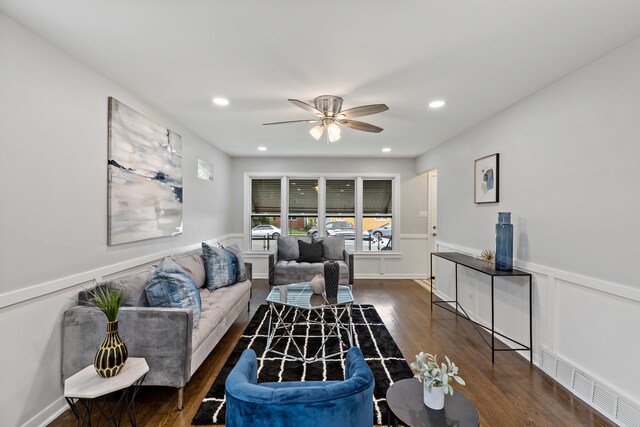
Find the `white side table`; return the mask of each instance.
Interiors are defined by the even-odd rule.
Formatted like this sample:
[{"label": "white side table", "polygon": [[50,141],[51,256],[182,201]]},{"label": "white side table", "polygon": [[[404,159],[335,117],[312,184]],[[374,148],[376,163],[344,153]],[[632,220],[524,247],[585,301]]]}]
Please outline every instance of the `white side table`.
[{"label": "white side table", "polygon": [[[65,381],[64,386],[64,397],[81,425],[99,425],[104,417],[106,424],[119,425],[126,414],[132,426],[136,426],[134,399],[149,369],[144,358],[129,357],[120,373],[114,377],[108,378],[103,378],[98,375],[93,365],[88,366]],[[120,397],[115,405],[107,399],[107,395],[121,391]],[[93,424],[91,418],[92,409],[94,402],[99,412],[97,423]],[[85,411],[79,411],[79,404],[85,407]]]}]

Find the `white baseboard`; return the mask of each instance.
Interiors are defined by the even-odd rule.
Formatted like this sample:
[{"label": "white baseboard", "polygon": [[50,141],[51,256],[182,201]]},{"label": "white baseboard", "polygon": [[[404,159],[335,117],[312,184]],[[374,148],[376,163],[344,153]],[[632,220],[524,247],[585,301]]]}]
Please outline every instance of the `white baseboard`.
[{"label": "white baseboard", "polygon": [[64,397],[60,397],[62,398],[57,399],[33,417],[24,423],[21,427],[37,427],[46,426],[52,422],[69,408]]}]

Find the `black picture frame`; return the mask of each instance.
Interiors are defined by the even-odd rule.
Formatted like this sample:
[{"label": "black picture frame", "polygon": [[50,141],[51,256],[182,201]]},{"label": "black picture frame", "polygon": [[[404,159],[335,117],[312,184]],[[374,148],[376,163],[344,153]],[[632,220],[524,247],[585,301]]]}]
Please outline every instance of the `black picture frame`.
[{"label": "black picture frame", "polygon": [[499,203],[499,180],[500,176],[499,169],[499,152],[479,158],[474,161],[474,204]]}]

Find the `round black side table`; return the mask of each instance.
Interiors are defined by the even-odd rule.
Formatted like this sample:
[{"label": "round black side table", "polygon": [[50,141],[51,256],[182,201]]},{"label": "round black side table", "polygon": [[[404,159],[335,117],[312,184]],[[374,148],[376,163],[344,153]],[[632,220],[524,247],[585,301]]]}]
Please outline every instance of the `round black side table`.
[{"label": "round black side table", "polygon": [[388,390],[386,396],[388,407],[388,424],[398,427],[398,423],[411,427],[428,427],[451,426],[464,427],[468,426],[479,427],[479,415],[473,403],[460,391],[456,390],[452,396],[445,395],[445,407],[441,410],[432,410],[423,403],[423,384],[414,378],[399,381],[393,384]]}]

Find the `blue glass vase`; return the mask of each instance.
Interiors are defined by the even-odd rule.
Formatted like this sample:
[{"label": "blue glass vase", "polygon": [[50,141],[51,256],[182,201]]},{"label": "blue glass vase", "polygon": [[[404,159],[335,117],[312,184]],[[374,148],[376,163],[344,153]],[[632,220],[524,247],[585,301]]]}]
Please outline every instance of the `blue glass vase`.
[{"label": "blue glass vase", "polygon": [[513,226],[511,223],[511,212],[498,212],[498,224],[496,224],[496,245],[495,268],[498,270],[511,270],[513,267]]}]

